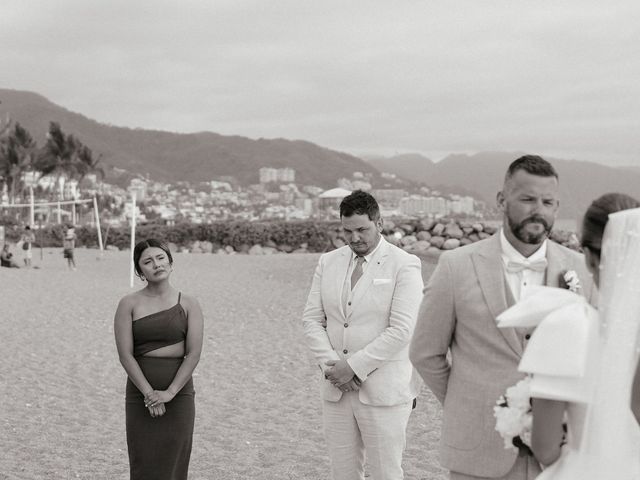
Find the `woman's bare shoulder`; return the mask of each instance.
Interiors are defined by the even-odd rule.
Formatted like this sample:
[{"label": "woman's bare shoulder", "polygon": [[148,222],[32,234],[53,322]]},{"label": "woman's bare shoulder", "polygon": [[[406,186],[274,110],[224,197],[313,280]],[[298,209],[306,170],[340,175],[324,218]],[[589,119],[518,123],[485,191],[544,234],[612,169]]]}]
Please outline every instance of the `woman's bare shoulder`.
[{"label": "woman's bare shoulder", "polygon": [[198,301],[194,296],[181,292],[181,302],[187,311],[193,308],[195,308],[200,309],[200,305]]},{"label": "woman's bare shoulder", "polygon": [[119,302],[119,307],[130,309],[139,304],[143,297],[139,290],[128,294],[122,297]]}]

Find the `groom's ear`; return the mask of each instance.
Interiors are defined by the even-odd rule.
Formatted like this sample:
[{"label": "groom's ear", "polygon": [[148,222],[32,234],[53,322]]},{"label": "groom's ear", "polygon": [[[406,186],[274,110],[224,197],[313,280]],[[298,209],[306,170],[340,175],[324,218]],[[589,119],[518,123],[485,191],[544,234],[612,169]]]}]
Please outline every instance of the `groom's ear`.
[{"label": "groom's ear", "polygon": [[505,208],[505,197],[503,192],[502,190],[497,192],[496,198],[496,202],[497,206],[500,211],[504,212]]}]

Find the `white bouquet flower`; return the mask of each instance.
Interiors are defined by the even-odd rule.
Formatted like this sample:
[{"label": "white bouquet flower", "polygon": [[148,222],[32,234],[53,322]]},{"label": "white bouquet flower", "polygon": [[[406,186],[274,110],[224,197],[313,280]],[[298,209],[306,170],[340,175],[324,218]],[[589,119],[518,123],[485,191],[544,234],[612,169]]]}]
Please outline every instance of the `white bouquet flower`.
[{"label": "white bouquet flower", "polygon": [[505,394],[498,399],[494,411],[494,416],[496,419],[496,424],[495,428],[504,440],[505,449],[514,449],[523,448],[530,451],[531,441],[532,415],[530,397],[530,376],[525,378],[506,390]]}]

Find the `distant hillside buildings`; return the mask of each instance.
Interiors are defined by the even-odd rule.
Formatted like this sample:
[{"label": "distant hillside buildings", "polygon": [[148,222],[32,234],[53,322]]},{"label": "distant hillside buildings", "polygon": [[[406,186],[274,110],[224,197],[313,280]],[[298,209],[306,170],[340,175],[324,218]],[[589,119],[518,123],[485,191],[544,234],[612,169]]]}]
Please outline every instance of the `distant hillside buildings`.
[{"label": "distant hillside buildings", "polygon": [[[56,191],[61,199],[72,199],[77,198],[79,194],[78,181],[74,179],[67,179],[62,176],[49,175],[41,177],[39,172],[33,171],[27,171],[22,176],[22,182],[27,187],[35,188],[39,186],[44,190]],[[88,175],[86,176],[87,184],[91,180]],[[91,178],[96,178],[93,174]]]},{"label": "distant hillside buildings", "polygon": [[439,196],[410,195],[400,199],[399,210],[401,214],[409,216],[439,216],[453,214],[465,214],[469,215],[474,213],[474,198],[467,196],[463,197],[456,195],[452,195],[450,199]]},{"label": "distant hillside buildings", "polygon": [[377,180],[370,174],[355,171],[350,178],[342,178],[337,181],[337,187],[328,190],[312,185],[299,185],[295,183],[296,171],[291,168],[276,168],[264,167],[259,169],[259,183],[242,187],[235,178],[228,176],[195,184],[184,182],[167,184],[140,177],[132,179],[126,189],[113,185],[97,181],[96,175],[88,176],[82,181],[82,194],[79,189],[77,181],[60,179],[56,177],[24,178],[25,184],[38,186],[55,194],[56,198],[63,199],[84,198],[95,195],[109,198],[104,215],[104,223],[125,224],[131,217],[131,197],[135,192],[136,202],[136,216],[140,221],[153,220],[171,224],[182,221],[201,223],[224,220],[317,219],[337,219],[340,200],[356,189],[370,191],[378,201],[385,217],[436,217],[454,214],[459,215],[476,215],[480,204],[470,196],[446,195],[423,186],[412,185],[390,174],[382,174]]},{"label": "distant hillside buildings", "polygon": [[291,168],[281,168],[281,169],[266,167],[264,167],[259,169],[259,180],[261,184],[273,182],[291,183],[295,182],[295,170]]},{"label": "distant hillside buildings", "polygon": [[147,195],[147,182],[142,179],[135,178],[130,181],[130,184],[128,190],[130,194],[136,193],[136,200],[141,202],[145,200]]},{"label": "distant hillside buildings", "polygon": [[[276,168],[264,167],[259,170],[260,183],[243,187],[232,177],[204,182],[198,187],[183,182],[170,186],[139,178],[131,181],[128,192],[136,192],[137,200],[148,205],[141,214],[146,214],[149,219],[157,218],[170,223],[186,220],[195,223],[206,223],[211,221],[239,219],[243,220],[296,219],[337,219],[340,200],[357,188],[369,191],[376,197],[385,216],[406,217],[436,217],[453,214],[474,216],[476,203],[471,196],[443,195],[426,187],[415,187],[418,191],[409,191],[404,188],[372,188],[372,175],[354,172],[351,178],[342,178],[337,183],[337,188],[327,190],[311,185],[296,185],[295,180],[295,170],[290,168]],[[381,175],[385,182],[392,184],[397,183],[395,175]]]}]

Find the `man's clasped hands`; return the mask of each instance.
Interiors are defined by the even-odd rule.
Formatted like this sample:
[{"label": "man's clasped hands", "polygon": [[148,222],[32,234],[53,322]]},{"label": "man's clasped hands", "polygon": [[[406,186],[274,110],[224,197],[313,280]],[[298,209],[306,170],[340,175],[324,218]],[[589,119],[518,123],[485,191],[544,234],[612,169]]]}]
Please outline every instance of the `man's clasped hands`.
[{"label": "man's clasped hands", "polygon": [[344,358],[340,360],[329,360],[324,364],[328,367],[324,372],[327,379],[337,388],[344,392],[355,391],[359,390],[361,382],[355,374],[348,363]]}]

